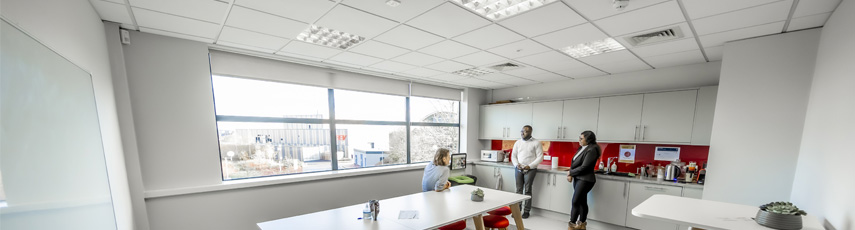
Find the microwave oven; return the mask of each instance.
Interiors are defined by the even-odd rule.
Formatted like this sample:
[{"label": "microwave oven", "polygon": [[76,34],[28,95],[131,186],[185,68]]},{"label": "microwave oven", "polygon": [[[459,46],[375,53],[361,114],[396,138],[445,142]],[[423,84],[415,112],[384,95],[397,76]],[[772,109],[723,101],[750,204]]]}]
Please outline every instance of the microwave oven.
[{"label": "microwave oven", "polygon": [[505,158],[505,155],[503,150],[481,150],[481,161],[498,162],[503,162]]}]

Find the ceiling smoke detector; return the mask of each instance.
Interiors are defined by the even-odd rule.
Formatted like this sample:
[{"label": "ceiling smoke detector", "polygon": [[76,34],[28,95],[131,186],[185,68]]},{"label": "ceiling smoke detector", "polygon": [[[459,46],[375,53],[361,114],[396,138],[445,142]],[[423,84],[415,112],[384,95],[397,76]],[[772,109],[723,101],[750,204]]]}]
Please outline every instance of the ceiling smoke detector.
[{"label": "ceiling smoke detector", "polygon": [[616,10],[621,11],[628,7],[629,0],[612,0],[612,4],[615,9]]},{"label": "ceiling smoke detector", "polygon": [[493,69],[500,72],[516,69],[524,67],[524,66],[517,64],[509,62],[507,63],[505,63],[492,66],[488,67],[488,68]]},{"label": "ceiling smoke detector", "polygon": [[392,7],[396,7],[400,5],[401,3],[401,1],[399,0],[387,0],[386,3],[388,5]]},{"label": "ceiling smoke detector", "polygon": [[680,27],[673,27],[662,30],[633,36],[624,37],[624,39],[633,46],[635,47],[647,45],[672,40],[679,39],[685,37]]}]

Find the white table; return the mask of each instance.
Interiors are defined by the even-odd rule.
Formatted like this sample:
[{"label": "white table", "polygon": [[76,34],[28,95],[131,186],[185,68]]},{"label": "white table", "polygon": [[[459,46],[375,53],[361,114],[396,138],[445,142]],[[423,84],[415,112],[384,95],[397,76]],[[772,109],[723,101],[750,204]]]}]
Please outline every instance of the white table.
[{"label": "white table", "polygon": [[[758,224],[751,218],[755,217],[759,207],[737,204],[706,200],[658,194],[651,197],[632,209],[632,214],[638,217],[663,221],[696,227],[710,230],[719,229],[762,230],[772,229]],[[803,230],[825,230],[815,217],[809,216],[803,216]]]},{"label": "white table", "polygon": [[[258,223],[258,227],[263,230],[292,229],[348,229],[358,230],[369,229],[373,230],[400,229],[433,229],[468,218],[473,218],[477,230],[484,230],[482,214],[501,207],[510,205],[512,210],[515,223],[519,229],[524,229],[518,202],[530,198],[529,196],[467,185],[453,186],[448,190],[441,192],[430,191],[387,199],[380,200],[380,213],[377,221],[367,221],[358,219],[362,214],[365,203],[281,219]],[[419,212],[419,219],[398,219],[399,212],[403,210],[415,210]],[[470,193],[477,188],[483,189],[485,195],[484,201],[476,202],[470,200]]]}]

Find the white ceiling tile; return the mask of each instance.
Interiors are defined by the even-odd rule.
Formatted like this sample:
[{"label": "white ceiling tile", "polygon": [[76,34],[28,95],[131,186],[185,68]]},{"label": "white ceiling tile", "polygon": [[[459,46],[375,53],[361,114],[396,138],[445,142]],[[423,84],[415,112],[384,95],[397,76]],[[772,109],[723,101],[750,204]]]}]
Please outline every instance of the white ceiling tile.
[{"label": "white ceiling tile", "polygon": [[410,69],[412,70],[403,71],[403,73],[409,74],[421,77],[430,77],[442,74],[444,73],[442,72],[430,69],[424,68],[418,67],[420,68]]},{"label": "white ceiling tile", "polygon": [[474,53],[480,50],[462,44],[451,40],[447,40],[421,49],[418,51],[428,54],[448,59],[452,59],[464,55]]},{"label": "white ceiling tile", "polygon": [[474,66],[483,66],[489,64],[498,62],[506,59],[506,58],[490,53],[481,51],[483,52],[479,52],[467,55],[453,59],[456,61]]},{"label": "white ceiling tile", "polygon": [[555,49],[559,49],[574,45],[603,39],[608,37],[610,37],[589,23],[581,25],[532,38],[535,40],[545,45]]},{"label": "white ceiling tile", "polygon": [[385,3],[387,1],[373,0],[375,1],[357,0],[345,0],[341,3],[349,6],[377,15],[400,22],[404,22],[431,9],[446,1],[443,0],[426,0],[404,1],[399,5],[395,7],[391,7]]},{"label": "white ceiling tile", "polygon": [[538,67],[548,70],[556,70],[572,68],[584,66],[586,65],[560,52],[556,51],[550,51],[542,53],[514,59],[525,64]]},{"label": "white ceiling tile", "polygon": [[430,33],[425,32],[406,25],[401,25],[373,39],[375,40],[405,48],[413,50],[416,50],[431,44],[444,40],[443,38]]},{"label": "white ceiling tile", "polygon": [[635,58],[636,59],[625,60],[627,61],[601,63],[594,66],[602,70],[612,74],[613,74],[638,71],[643,70],[651,69],[650,67],[639,59]]},{"label": "white ceiling tile", "polygon": [[389,59],[409,52],[409,50],[386,44],[377,41],[369,40],[362,43],[355,47],[349,49],[349,51],[353,52],[381,58],[385,59]]},{"label": "white ceiling tile", "polygon": [[289,0],[285,1],[281,0],[236,0],[235,5],[243,6],[254,9],[274,14],[288,18],[293,19],[307,23],[312,23],[323,15],[332,8],[335,4],[334,2],[321,0]]},{"label": "white ceiling tile", "polygon": [[428,68],[445,72],[452,72],[465,69],[472,68],[472,66],[452,61],[446,60],[448,61],[443,61],[438,63],[426,66]]},{"label": "white ceiling tile", "polygon": [[511,87],[514,85],[509,85],[507,84],[488,81],[475,78],[467,78],[461,80],[455,81],[455,83],[459,83],[480,87],[492,89],[498,89]]},{"label": "white ceiling tile", "polygon": [[[104,0],[104,1],[116,3],[123,4],[125,4],[125,1],[123,0]],[[97,0],[92,0],[95,1],[99,1]]]},{"label": "white ceiling tile", "polygon": [[528,37],[532,37],[561,29],[570,27],[587,22],[585,19],[580,16],[566,5],[560,2],[553,3],[524,13],[499,22],[502,25]]},{"label": "white ceiling tile", "polygon": [[[630,42],[633,36],[637,36],[657,32],[668,29],[675,29],[676,34],[678,29],[682,34],[684,38],[693,38],[694,36],[691,29],[688,24],[689,23],[683,22],[685,23],[681,23],[674,25],[670,25],[662,27],[653,28],[648,30],[640,31],[613,38],[620,43],[625,47],[630,49],[635,47]],[[643,44],[637,47],[642,47],[644,46],[658,44],[656,43],[652,43],[650,44]],[[665,42],[671,42],[669,41],[662,41]]]},{"label": "white ceiling tile", "polygon": [[271,14],[250,9],[239,6],[233,6],[225,25],[234,27],[271,35],[291,39],[296,38],[299,33],[308,28],[308,24],[301,22],[277,16]]},{"label": "white ceiling tile", "polygon": [[297,40],[293,40],[280,50],[281,51],[307,56],[323,59],[329,58],[337,54],[342,52],[343,50],[320,45],[313,44]]},{"label": "white ceiling tile", "polygon": [[542,82],[516,77],[510,77],[512,78],[497,80],[492,81],[494,82],[506,84],[517,86],[531,85],[534,84],[539,84]]},{"label": "white ceiling tile", "polygon": [[612,36],[617,36],[644,30],[660,27],[686,21],[677,2],[678,1],[668,1],[660,4],[598,20],[594,22],[606,33]]},{"label": "white ceiling tile", "polygon": [[416,68],[415,66],[410,65],[396,62],[392,61],[385,61],[369,66],[372,68],[378,69],[386,71],[395,73],[396,72],[401,72],[409,70]]},{"label": "white ceiling tile", "polygon": [[635,0],[631,1],[627,8],[621,11],[614,9],[611,1],[604,1],[596,0],[598,1],[586,0],[563,0],[568,4],[590,20],[597,20],[609,16],[629,12],[668,0]]},{"label": "white ceiling tile", "polygon": [[219,45],[219,41],[224,41],[241,44],[268,49],[276,51],[283,47],[289,40],[287,39],[259,33],[241,29],[225,26],[222,31],[217,42]]},{"label": "white ceiling tile", "polygon": [[700,36],[701,45],[705,47],[720,46],[726,42],[736,40],[766,35],[780,33],[785,22],[775,22],[767,24],[751,27],[728,31],[712,34]]},{"label": "white ceiling tile", "polygon": [[[178,33],[151,28],[143,27],[139,27],[139,30],[142,32],[161,35],[166,36],[178,38],[189,40],[198,41],[206,43],[213,43],[213,38],[207,38],[190,35],[186,34]],[[132,41],[133,43],[133,39],[132,37]]]},{"label": "white ceiling tile", "polygon": [[361,69],[364,67],[362,66],[350,63],[333,60],[327,59],[329,60],[325,60],[322,62],[327,63],[333,65],[332,67],[329,67],[327,68],[340,69],[335,67],[345,67],[357,69]]},{"label": "white ceiling tile", "polygon": [[372,57],[364,55],[348,52],[344,52],[328,59],[335,62],[341,62],[359,66],[367,66],[383,61],[382,59]]},{"label": "white ceiling tile", "polygon": [[451,2],[447,2],[407,22],[407,24],[444,37],[453,37],[478,28],[490,24],[491,22]]},{"label": "white ceiling tile", "polygon": [[443,60],[443,59],[429,55],[416,52],[411,52],[397,57],[396,56],[395,61],[396,61],[417,66],[425,66],[439,62]]},{"label": "white ceiling tile", "polygon": [[[320,58],[311,56],[307,56],[300,54],[293,53],[280,51],[278,52],[275,53],[275,54],[283,56],[291,57],[301,59],[314,61],[318,62],[322,62],[324,58]],[[295,43],[297,42],[293,42],[291,43]]]},{"label": "white ceiling tile", "polygon": [[130,0],[131,6],[175,15],[185,17],[216,23],[221,23],[226,13],[229,4],[223,2],[207,0],[183,0],[179,1],[159,0]]},{"label": "white ceiling tile", "polygon": [[672,53],[687,51],[695,49],[700,49],[695,38],[684,38],[679,40],[660,43],[643,46],[636,48],[631,49],[634,53],[641,57],[645,57],[654,56]]},{"label": "white ceiling tile", "polygon": [[778,21],[787,20],[791,6],[791,1],[788,0],[737,11],[694,20],[692,22],[698,35],[705,35],[725,31],[759,25]]},{"label": "white ceiling tile", "polygon": [[635,59],[637,60],[638,58],[627,50],[623,50],[619,51],[615,51],[591,56],[580,58],[579,60],[588,64],[594,65],[604,63],[625,61]]},{"label": "white ceiling tile", "polygon": [[662,55],[646,57],[643,57],[644,60],[651,65],[656,68],[663,68],[681,65],[692,64],[706,62],[702,54],[699,49],[681,52]]},{"label": "white ceiling tile", "polygon": [[314,24],[327,28],[349,33],[368,38],[374,37],[394,27],[399,24],[393,21],[370,14],[342,5],[338,5]]},{"label": "white ceiling tile", "polygon": [[804,1],[799,1],[793,16],[794,18],[798,17],[802,17],[806,16],[819,14],[834,11],[839,4],[840,4],[841,0],[802,0]]},{"label": "white ceiling tile", "polygon": [[487,51],[506,57],[511,58],[515,58],[527,56],[540,53],[551,50],[551,49],[536,42],[529,39],[524,40],[508,44],[493,48]]},{"label": "white ceiling tile", "polygon": [[787,29],[787,31],[791,31],[804,29],[823,26],[828,19],[832,13],[824,13],[822,14],[812,15],[803,17],[795,18],[791,19]]},{"label": "white ceiling tile", "polygon": [[501,45],[525,39],[524,37],[500,26],[494,24],[465,34],[452,39],[468,45],[482,49],[489,49]]},{"label": "white ceiling tile", "polygon": [[90,1],[102,20],[105,20],[120,23],[129,24],[133,24],[131,18],[125,5],[116,3],[103,1],[99,0]]},{"label": "white ceiling tile", "polygon": [[505,80],[509,79],[520,78],[515,76],[514,76],[503,73],[489,73],[491,74],[480,75],[482,76],[477,76],[476,78],[489,81],[493,81],[495,82],[501,80]]},{"label": "white ceiling tile", "polygon": [[723,54],[723,46],[716,46],[714,47],[705,47],[704,50],[707,57],[710,61],[718,61],[722,60]]},{"label": "white ceiling tile", "polygon": [[555,72],[564,76],[576,79],[580,78],[584,78],[591,77],[607,75],[607,73],[605,73],[592,67],[588,66],[584,66],[582,67],[567,69],[557,71]]},{"label": "white ceiling tile", "polygon": [[529,79],[536,81],[543,82],[553,82],[566,80],[570,80],[572,78],[565,77],[561,75],[549,72],[545,72],[545,73],[527,76],[526,78]]},{"label": "white ceiling tile", "polygon": [[515,69],[504,71],[501,73],[504,74],[520,77],[527,78],[530,76],[535,75],[541,74],[548,73],[548,72],[542,69],[536,67],[530,66],[526,66],[526,67]]},{"label": "white ceiling tile", "polygon": [[217,44],[231,47],[249,50],[261,52],[266,53],[275,53],[276,51],[277,50],[265,48],[248,45],[230,42],[221,40],[217,42]]},{"label": "white ceiling tile", "polygon": [[207,38],[214,38],[220,30],[220,26],[218,24],[191,19],[138,8],[132,8],[135,17],[138,25],[145,27],[172,32]]},{"label": "white ceiling tile", "polygon": [[696,19],[710,16],[720,14],[751,7],[774,2],[782,0],[717,0],[713,1],[707,0],[682,0],[683,4],[686,9],[687,13],[691,19]]},{"label": "white ceiling tile", "polygon": [[461,80],[468,78],[469,77],[464,77],[459,75],[448,73],[443,74],[437,75],[430,77],[430,79],[448,82],[453,82]]}]

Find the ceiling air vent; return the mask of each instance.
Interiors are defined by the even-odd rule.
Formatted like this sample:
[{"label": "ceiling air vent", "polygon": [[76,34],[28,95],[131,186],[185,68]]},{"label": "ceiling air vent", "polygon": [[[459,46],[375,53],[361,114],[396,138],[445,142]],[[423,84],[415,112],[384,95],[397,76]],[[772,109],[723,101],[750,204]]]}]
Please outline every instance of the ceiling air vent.
[{"label": "ceiling air vent", "polygon": [[625,40],[633,46],[635,47],[647,45],[677,39],[683,38],[684,36],[682,30],[678,27],[674,27],[663,30],[652,32],[634,36],[626,37],[625,36]]},{"label": "ceiling air vent", "polygon": [[487,68],[493,69],[500,72],[506,71],[514,69],[522,68],[524,66],[522,66],[518,64],[507,62],[509,63],[505,63],[492,66],[491,66]]}]

